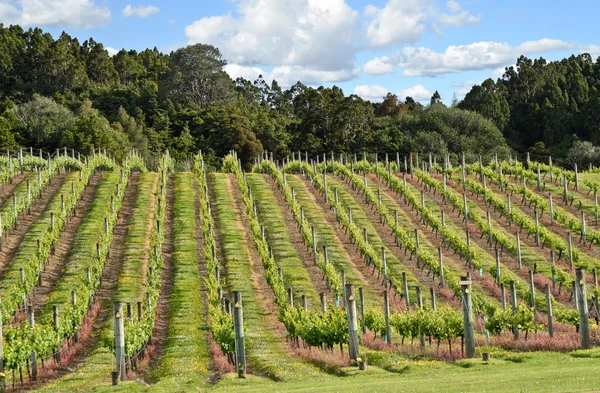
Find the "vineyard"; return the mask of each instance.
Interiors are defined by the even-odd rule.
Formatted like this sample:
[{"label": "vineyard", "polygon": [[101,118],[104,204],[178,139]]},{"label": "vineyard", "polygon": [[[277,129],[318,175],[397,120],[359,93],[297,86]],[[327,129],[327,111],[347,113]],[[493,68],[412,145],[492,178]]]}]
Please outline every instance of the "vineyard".
[{"label": "vineyard", "polygon": [[256,159],[251,172],[245,171],[235,152],[224,158],[222,168],[208,168],[201,153],[178,163],[166,151],[151,169],[135,151],[119,163],[100,149],[85,157],[69,149],[47,152],[23,149],[0,156],[0,390],[11,391],[231,391],[296,390],[319,391],[397,391],[400,385],[407,391],[482,391],[508,391],[593,390],[599,387],[592,377],[600,351],[600,290],[597,273],[600,268],[599,176],[597,167],[583,172],[517,158],[465,164],[464,157],[382,154],[309,156],[298,152],[277,161],[267,153]]}]

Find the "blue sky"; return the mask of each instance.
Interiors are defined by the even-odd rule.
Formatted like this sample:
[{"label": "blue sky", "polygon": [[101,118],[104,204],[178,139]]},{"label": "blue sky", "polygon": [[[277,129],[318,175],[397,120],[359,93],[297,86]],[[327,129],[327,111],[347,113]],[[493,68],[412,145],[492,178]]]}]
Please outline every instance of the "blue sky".
[{"label": "blue sky", "polygon": [[56,36],[64,30],[82,40],[92,37],[113,51],[122,48],[139,50],[154,46],[166,52],[197,42],[212,44],[220,48],[229,63],[225,70],[233,77],[242,76],[252,80],[262,73],[269,82],[274,78],[287,87],[298,80],[310,85],[340,85],[346,94],[354,93],[372,100],[380,100],[388,91],[403,97],[409,95],[426,102],[436,89],[446,103],[450,102],[454,93],[460,100],[473,84],[501,76],[503,67],[513,65],[520,54],[553,60],[584,52],[600,57],[600,43],[593,31],[600,8],[596,1],[553,2],[536,0],[521,1],[461,0],[274,0],[146,0],[139,2],[108,0],[0,0],[0,22],[5,24],[18,23],[24,26],[39,26]]}]

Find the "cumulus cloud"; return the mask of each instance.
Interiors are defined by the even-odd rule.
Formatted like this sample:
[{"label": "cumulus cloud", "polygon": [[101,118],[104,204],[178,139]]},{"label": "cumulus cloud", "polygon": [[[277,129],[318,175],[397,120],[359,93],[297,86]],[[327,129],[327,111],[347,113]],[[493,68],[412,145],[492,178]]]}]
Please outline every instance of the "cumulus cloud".
[{"label": "cumulus cloud", "polygon": [[274,67],[271,71],[267,71],[260,67],[235,64],[227,64],[224,69],[233,80],[240,76],[253,82],[260,74],[269,83],[273,80],[277,80],[280,86],[287,88],[299,81],[307,85],[319,85],[325,82],[335,83],[348,81],[357,78],[361,68],[346,70],[345,69],[328,71],[310,69],[299,66],[284,66]]},{"label": "cumulus cloud", "polygon": [[380,85],[359,85],[354,88],[354,94],[360,97],[371,101],[378,102],[382,101],[389,91],[389,90],[384,87]]},{"label": "cumulus cloud", "polygon": [[372,5],[365,6],[364,15],[370,20],[366,29],[366,33],[370,46],[384,46],[401,43],[411,43],[416,41],[420,36],[425,28],[426,23],[428,16],[426,8],[423,1],[417,0],[389,0],[382,9]]},{"label": "cumulus cloud", "polygon": [[[298,0],[294,1],[282,0],[240,0],[237,4],[237,17],[230,14],[202,18],[187,26],[185,32],[190,44],[201,42],[219,47],[225,56],[231,63],[246,66],[264,65],[278,67],[301,67],[307,74],[344,72],[352,74],[354,70],[355,47],[353,41],[357,12],[351,9],[344,0]],[[288,69],[281,68],[284,75]]]},{"label": "cumulus cloud", "polygon": [[446,3],[448,10],[449,8],[450,13],[440,13],[437,17],[438,22],[442,25],[447,26],[451,26],[460,27],[464,25],[473,24],[479,23],[481,19],[480,15],[476,16],[472,15],[468,10],[462,10],[462,8],[458,2],[454,0],[450,0]]},{"label": "cumulus cloud", "polygon": [[19,24],[23,26],[62,27],[72,27],[80,29],[90,29],[107,25],[111,20],[111,13],[108,7],[96,4],[95,0],[0,0],[0,21],[6,24]]},{"label": "cumulus cloud", "polygon": [[480,84],[480,82],[478,82],[471,80],[466,80],[468,81],[460,82],[453,82],[451,85],[452,87],[457,88],[456,93],[461,96],[463,96],[467,94],[471,89],[474,85]]},{"label": "cumulus cloud", "polygon": [[425,76],[466,71],[496,68],[513,62],[520,55],[538,54],[556,50],[577,49],[582,45],[545,38],[535,41],[528,41],[516,46],[492,41],[486,42],[476,42],[468,45],[450,46],[442,53],[423,47],[407,47],[400,50],[391,56],[378,57],[368,61],[364,67],[365,72],[371,74],[383,74],[390,73],[398,69],[403,69],[403,76]]},{"label": "cumulus cloud", "polygon": [[116,49],[111,47],[105,47],[108,53],[111,57],[115,55],[120,51]]},{"label": "cumulus cloud", "polygon": [[430,99],[433,94],[421,84],[417,84],[417,85],[404,89],[399,90],[397,94],[399,98],[404,99],[409,96],[413,98],[414,100],[419,101]]},{"label": "cumulus cloud", "polygon": [[[355,94],[365,99],[375,102],[381,102],[390,91],[390,90],[380,85],[357,85],[354,90],[354,94]],[[417,85],[403,89],[401,89],[395,93],[397,95],[398,99],[404,101],[406,97],[410,96],[417,101],[429,100],[432,95],[432,93],[421,84],[417,84]]]},{"label": "cumulus cloud", "polygon": [[145,6],[133,6],[129,4],[123,9],[122,14],[126,17],[134,17],[145,18],[151,15],[159,13],[159,8],[155,6],[151,5]]}]

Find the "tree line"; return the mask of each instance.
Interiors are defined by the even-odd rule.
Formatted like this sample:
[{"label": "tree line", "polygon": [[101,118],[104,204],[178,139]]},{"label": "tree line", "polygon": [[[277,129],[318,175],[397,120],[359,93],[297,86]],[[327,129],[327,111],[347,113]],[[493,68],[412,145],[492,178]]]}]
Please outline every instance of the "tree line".
[{"label": "tree line", "polygon": [[[505,139],[524,126],[529,126],[512,119],[511,106],[499,115],[497,108],[488,109],[480,102],[511,101],[501,93],[494,92],[478,98],[473,91],[460,104],[445,107],[437,91],[425,107],[410,97],[401,99],[389,93],[381,103],[373,103],[354,95],[346,95],[340,87],[311,87],[298,82],[285,90],[275,81],[268,83],[260,76],[254,81],[239,78],[233,81],[223,69],[227,63],[218,48],[208,45],[196,44],[165,54],[154,48],[141,51],[123,50],[111,57],[103,45],[91,38],[83,42],[63,32],[57,39],[38,28],[24,29],[17,25],[6,27],[0,24],[0,148],[13,149],[23,145],[53,150],[59,147],[75,148],[85,154],[101,146],[119,160],[132,148],[137,149],[151,165],[167,147],[180,162],[201,148],[208,164],[217,166],[230,149],[235,149],[242,160],[248,164],[265,149],[274,153],[275,158],[281,158],[293,151],[307,152],[312,156],[332,151],[345,153],[378,152],[455,154],[465,151],[468,157],[498,155],[507,157],[511,147],[522,152],[539,138],[520,138],[508,144]],[[580,102],[581,97],[572,97],[569,101]],[[510,91],[518,94],[520,88],[516,86]]]}]

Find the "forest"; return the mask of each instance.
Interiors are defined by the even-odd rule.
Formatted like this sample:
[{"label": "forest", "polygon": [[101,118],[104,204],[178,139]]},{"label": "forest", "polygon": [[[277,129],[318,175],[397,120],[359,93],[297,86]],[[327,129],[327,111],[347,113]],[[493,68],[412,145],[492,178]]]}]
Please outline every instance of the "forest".
[{"label": "forest", "polygon": [[91,39],[81,42],[65,33],[56,39],[39,28],[6,27],[0,24],[0,149],[13,149],[23,146],[53,150],[57,148],[75,148],[85,154],[101,146],[117,159],[122,159],[131,148],[136,149],[151,167],[167,148],[178,161],[202,150],[207,163],[215,168],[232,148],[248,167],[263,150],[271,151],[277,160],[294,151],[302,151],[312,155],[333,151],[342,153],[383,152],[450,154],[454,161],[462,151],[472,160],[478,155],[507,157],[510,151],[517,153],[531,152],[532,158],[541,160],[551,154],[557,163],[574,162],[600,164],[600,155],[594,145],[600,143],[600,86],[600,62],[585,54],[554,62],[522,57],[496,81],[489,79],[473,87],[463,100],[446,107],[437,91],[426,106],[410,98],[388,94],[381,103],[373,103],[354,95],[347,95],[338,87],[311,87],[299,82],[285,90],[274,80],[270,85],[261,77],[253,81],[240,78],[233,81],[223,69],[227,62],[217,47],[200,44],[184,47],[165,55],[156,49],[121,51],[111,57],[103,44]]}]

